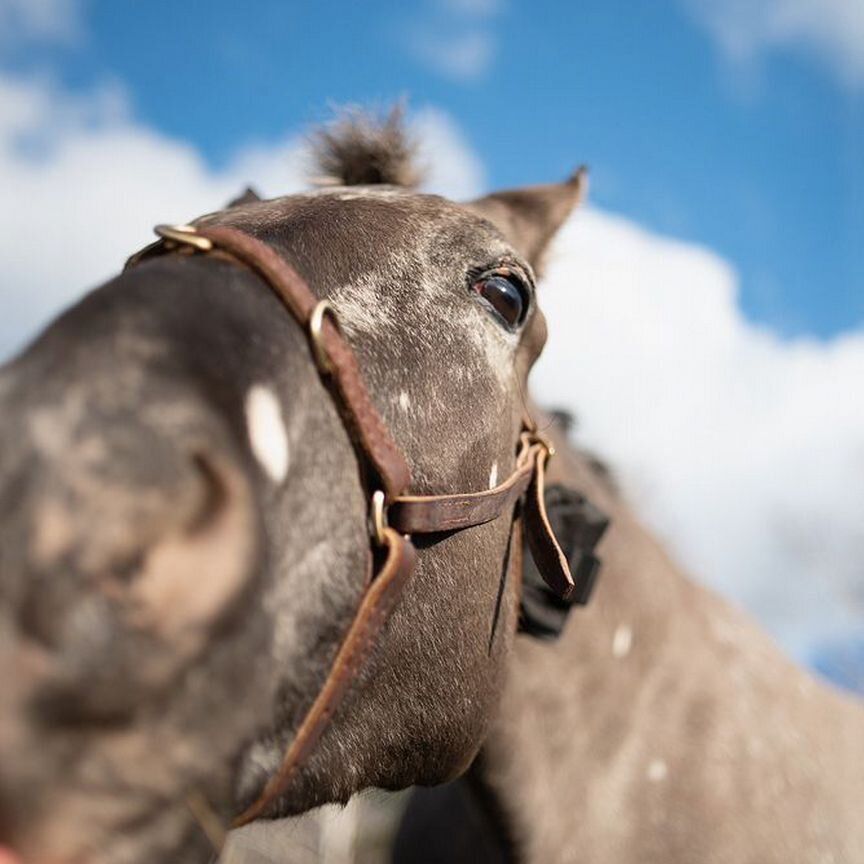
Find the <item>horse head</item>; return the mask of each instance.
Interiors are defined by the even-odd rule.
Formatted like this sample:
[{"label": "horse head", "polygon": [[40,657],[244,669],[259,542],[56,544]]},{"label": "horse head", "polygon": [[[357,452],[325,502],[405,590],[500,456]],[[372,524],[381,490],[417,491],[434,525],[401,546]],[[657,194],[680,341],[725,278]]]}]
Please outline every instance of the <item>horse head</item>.
[{"label": "horse head", "polygon": [[[66,311],[0,373],[0,842],[34,864],[207,860],[207,827],[225,823],[260,800],[332,670],[333,661],[380,562],[370,550],[368,490],[348,425],[314,356],[314,345],[260,273],[225,254],[149,255]],[[351,121],[321,142],[322,162],[337,184],[268,201],[246,193],[234,206],[194,221],[201,233],[232,229],[274,250],[334,312],[377,411],[411,469],[410,495],[441,495],[494,488],[514,472],[525,411],[526,377],[546,338],[534,273],[551,237],[581,196],[582,173],[563,183],[502,192],[462,205],[392,183],[405,177],[404,142],[391,125],[376,133]],[[415,538],[416,562],[398,602],[313,749],[264,809],[268,816],[296,814],[326,802],[343,802],[362,788],[440,783],[461,773],[476,755],[499,695],[518,608],[519,552],[512,506],[505,516],[461,531],[442,530]]]}]

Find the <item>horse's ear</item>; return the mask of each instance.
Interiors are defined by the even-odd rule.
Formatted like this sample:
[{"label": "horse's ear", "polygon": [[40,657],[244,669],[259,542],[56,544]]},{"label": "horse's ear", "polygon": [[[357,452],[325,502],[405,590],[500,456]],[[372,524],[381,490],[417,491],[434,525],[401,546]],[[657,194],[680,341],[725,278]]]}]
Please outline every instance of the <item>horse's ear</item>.
[{"label": "horse's ear", "polygon": [[226,205],[226,209],[237,207],[256,202],[261,201],[262,199],[255,189],[248,185],[241,194],[234,198]]},{"label": "horse's ear", "polygon": [[572,211],[586,195],[588,183],[587,169],[580,167],[568,180],[557,184],[540,185],[497,192],[464,204],[471,210],[492,222],[529,261],[537,271],[541,269],[544,254],[551,240]]}]

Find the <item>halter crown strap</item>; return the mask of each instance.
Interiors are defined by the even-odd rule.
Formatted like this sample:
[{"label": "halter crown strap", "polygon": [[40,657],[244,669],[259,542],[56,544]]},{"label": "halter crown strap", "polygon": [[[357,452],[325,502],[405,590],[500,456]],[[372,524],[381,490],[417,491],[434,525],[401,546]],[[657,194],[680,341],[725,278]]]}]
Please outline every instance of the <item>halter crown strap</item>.
[{"label": "halter crown strap", "polygon": [[429,496],[403,495],[412,480],[408,464],[370,398],[353,351],[339,329],[335,310],[325,301],[318,301],[303,278],[268,244],[240,230],[226,226],[156,226],[160,240],[128,259],[127,269],[142,260],[169,252],[216,254],[253,271],[272,289],[293,317],[308,332],[314,360],[339,409],[367,483],[380,484],[370,499],[373,544],[386,552],[382,568],[368,581],[355,616],[341,643],[324,684],[306,714],[277,771],[267,783],[259,797],[232,822],[236,828],[263,815],[286,790],[327,727],[395,605],[417,559],[409,534],[452,532],[484,524],[510,512],[523,497],[526,533],[538,567],[552,590],[565,599],[577,590],[565,556],[556,540],[545,511],[544,494],[545,463],[554,449],[528,422],[521,435],[515,470],[501,485],[479,492]]},{"label": "halter crown strap", "polygon": [[[387,500],[392,500],[410,484],[411,478],[407,462],[392,437],[370,398],[353,352],[335,323],[335,313],[328,316],[320,314],[327,307],[321,306],[315,331],[316,339],[312,343],[318,365],[338,391],[337,403],[340,407],[359,457],[372,467],[383,485]],[[315,315],[319,302],[303,279],[271,246],[240,230],[225,225],[196,229],[194,236],[210,241],[216,249],[227,252],[258,274],[277,295],[294,318],[307,330],[316,319]]]}]

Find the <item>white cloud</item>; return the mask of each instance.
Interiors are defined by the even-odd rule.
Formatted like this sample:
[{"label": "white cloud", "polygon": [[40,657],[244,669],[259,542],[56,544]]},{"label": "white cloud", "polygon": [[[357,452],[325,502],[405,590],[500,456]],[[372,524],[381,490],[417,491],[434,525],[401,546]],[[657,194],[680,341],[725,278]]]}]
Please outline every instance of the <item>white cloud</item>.
[{"label": "white cloud", "polygon": [[589,210],[576,215],[563,230],[542,296],[552,335],[533,382],[543,400],[568,406],[580,420],[581,436],[618,467],[640,513],[661,531],[691,570],[753,610],[790,651],[800,655],[820,635],[849,631],[862,623],[864,608],[850,601],[864,586],[864,402],[860,397],[864,371],[864,329],[822,343],[806,340],[784,341],[744,320],[737,305],[737,277],[728,264],[708,251],[653,235],[622,219]]},{"label": "white cloud", "polygon": [[456,199],[465,199],[479,195],[485,185],[485,172],[483,164],[470,147],[459,128],[448,114],[438,109],[426,108],[416,113],[413,119],[412,127],[419,145],[418,162],[424,173],[424,190]]},{"label": "white cloud", "polygon": [[77,0],[0,0],[0,47],[4,47],[20,41],[40,41],[58,43],[70,43],[80,38],[83,32],[81,18],[81,2]]},{"label": "white cloud", "polygon": [[[542,293],[552,336],[534,383],[546,402],[569,405],[581,420],[582,436],[619,467],[640,511],[658,527],[693,570],[752,608],[791,651],[800,653],[816,635],[847,631],[863,618],[844,599],[864,586],[864,410],[858,395],[864,375],[864,332],[824,342],[785,342],[745,322],[737,308],[735,273],[709,252],[661,238],[623,220],[588,209],[566,225]],[[77,99],[40,81],[0,79],[0,357],[29,338],[35,328],[89,286],[118,271],[127,254],[150,240],[154,222],[183,220],[220,206],[250,181],[272,196],[303,186],[304,160],[300,140],[289,135],[280,143],[244,150],[222,170],[211,170],[194,147],[130,120],[122,93],[110,89]],[[427,108],[414,117],[432,189],[458,198],[476,194],[483,182],[483,167],[446,114]]]},{"label": "white cloud", "polygon": [[495,20],[503,10],[502,0],[439,0],[427,4],[402,36],[414,57],[439,74],[456,81],[466,82],[480,78],[491,69],[494,62],[498,41],[495,31]]},{"label": "white cloud", "polygon": [[440,0],[440,5],[449,10],[457,14],[461,14],[471,16],[492,16],[500,13],[503,9],[503,4],[502,0]]},{"label": "white cloud", "polygon": [[[276,144],[244,149],[224,169],[211,170],[194,147],[130,120],[123,95],[115,87],[77,98],[42,81],[21,81],[0,77],[0,260],[0,358],[25,341],[38,324],[70,302],[79,293],[117,272],[128,254],[151,240],[154,223],[179,222],[220,207],[250,182],[267,195],[285,194],[306,187],[306,155],[302,139],[293,135]],[[425,143],[420,157],[428,169],[428,189],[445,194],[480,191],[483,168],[465,146],[455,125],[442,111],[426,110],[416,114],[417,130]]]},{"label": "white cloud", "polygon": [[699,22],[709,30],[726,54],[736,61],[752,61],[762,50],[801,49],[816,54],[836,71],[846,83],[854,87],[864,86],[864,2],[860,0],[683,0]]},{"label": "white cloud", "polygon": [[481,77],[490,67],[494,58],[496,40],[492,33],[484,30],[475,29],[458,33],[446,30],[425,30],[417,32],[412,42],[416,56],[423,60],[428,66],[446,77],[459,81],[467,81]]},{"label": "white cloud", "polygon": [[196,214],[217,208],[238,191],[251,173],[271,179],[281,173],[287,187],[299,183],[292,162],[296,146],[290,141],[267,152],[241,154],[225,171],[211,172],[194,148],[128,120],[118,95],[97,94],[86,101],[52,89],[43,82],[19,82],[0,79],[0,189],[0,266],[4,277],[0,286],[0,355],[24,340],[38,323],[74,298],[76,293],[118,271],[127,252],[151,240],[151,226],[157,222],[183,221]]}]

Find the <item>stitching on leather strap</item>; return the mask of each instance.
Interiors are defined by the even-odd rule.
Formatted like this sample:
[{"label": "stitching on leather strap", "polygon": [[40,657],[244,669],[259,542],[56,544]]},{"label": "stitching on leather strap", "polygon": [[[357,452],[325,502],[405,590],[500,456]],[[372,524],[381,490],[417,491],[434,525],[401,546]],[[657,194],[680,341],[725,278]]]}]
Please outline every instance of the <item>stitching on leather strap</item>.
[{"label": "stitching on leather strap", "polygon": [[493,521],[509,509],[524,493],[529,486],[541,453],[546,452],[543,444],[532,441],[529,436],[523,435],[522,449],[517,458],[517,467],[507,480],[492,489],[478,492],[432,496],[400,496],[392,504],[389,515],[390,523],[405,533],[429,533],[459,530]]}]

